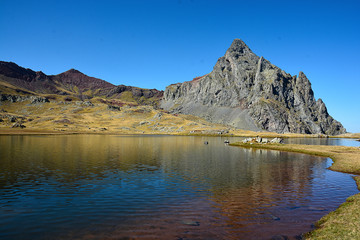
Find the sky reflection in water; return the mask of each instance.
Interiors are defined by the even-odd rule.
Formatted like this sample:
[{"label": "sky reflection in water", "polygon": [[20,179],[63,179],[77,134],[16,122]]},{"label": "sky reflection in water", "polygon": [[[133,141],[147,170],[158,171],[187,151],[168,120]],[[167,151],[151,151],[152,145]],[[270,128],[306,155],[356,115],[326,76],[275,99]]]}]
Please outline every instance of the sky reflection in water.
[{"label": "sky reflection in water", "polygon": [[[311,230],[311,224],[342,203],[349,196],[357,193],[356,186],[350,175],[326,170],[332,160],[299,154],[265,150],[251,150],[223,145],[224,138],[156,136],[126,136],[80,135],[78,136],[0,136],[0,239],[97,239],[130,237],[148,239],[154,238],[167,239],[187,238],[210,239],[268,239],[275,235],[281,234],[293,237],[304,232]],[[204,145],[204,141],[209,141],[209,145]]]}]

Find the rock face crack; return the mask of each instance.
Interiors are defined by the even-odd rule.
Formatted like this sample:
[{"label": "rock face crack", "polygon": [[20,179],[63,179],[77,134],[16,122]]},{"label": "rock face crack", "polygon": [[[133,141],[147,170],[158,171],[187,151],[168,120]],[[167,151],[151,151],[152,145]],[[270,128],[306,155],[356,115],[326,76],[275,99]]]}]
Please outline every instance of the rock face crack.
[{"label": "rock face crack", "polygon": [[311,84],[305,74],[301,72],[296,76],[292,76],[274,65],[264,58],[256,56],[241,39],[235,39],[223,57],[219,58],[211,73],[192,81],[170,85],[166,89],[161,103],[161,107],[172,112],[194,115],[204,117],[212,122],[225,124],[237,128],[256,131],[264,130],[282,133],[305,133],[335,135],[345,133],[345,129],[340,122],[336,121],[328,114],[326,106],[321,99],[315,100]]}]

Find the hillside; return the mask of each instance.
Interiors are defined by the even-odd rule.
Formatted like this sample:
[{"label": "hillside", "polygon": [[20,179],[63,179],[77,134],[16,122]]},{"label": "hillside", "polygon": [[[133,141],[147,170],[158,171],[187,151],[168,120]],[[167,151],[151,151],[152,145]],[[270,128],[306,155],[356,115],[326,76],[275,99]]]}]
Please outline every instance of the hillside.
[{"label": "hillside", "polygon": [[191,133],[214,134],[229,134],[230,128],[222,125],[210,123],[198,117],[178,114],[170,114],[158,108],[159,102],[164,93],[155,89],[145,89],[122,85],[116,86],[103,80],[88,76],[77,70],[73,69],[57,75],[49,75],[21,67],[14,63],[8,62],[0,62],[0,133],[34,133],[38,132],[59,133],[103,133],[126,134],[187,134]]},{"label": "hillside", "polygon": [[96,78],[88,76],[75,69],[71,69],[63,73],[56,75],[47,75],[40,71],[36,72],[30,69],[23,68],[12,62],[4,62],[0,61],[0,94],[21,95],[40,95],[51,98],[60,98],[65,95],[67,100],[89,100],[97,97],[111,101],[116,99],[119,104],[125,104],[129,103],[137,105],[151,105],[156,107],[163,95],[163,91],[159,91],[155,89],[144,89],[125,85],[116,86],[106,81]]}]

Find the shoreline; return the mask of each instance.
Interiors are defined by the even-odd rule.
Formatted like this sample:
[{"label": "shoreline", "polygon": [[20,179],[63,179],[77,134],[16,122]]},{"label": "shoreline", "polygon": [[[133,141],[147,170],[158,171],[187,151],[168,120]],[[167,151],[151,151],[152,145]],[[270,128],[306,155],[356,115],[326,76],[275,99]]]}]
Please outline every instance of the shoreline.
[{"label": "shoreline", "polygon": [[[299,153],[331,158],[333,160],[333,164],[328,169],[335,171],[358,175],[353,178],[356,182],[358,190],[360,190],[360,148],[355,147],[320,145],[281,144],[238,143],[240,142],[228,144],[231,146],[260,149],[275,150],[279,151]],[[355,194],[355,195],[348,197],[344,203],[339,206],[336,210],[329,213],[315,223],[315,229],[303,235],[305,239],[360,239],[360,193]]]},{"label": "shoreline", "polygon": [[171,132],[157,132],[159,131],[152,132],[148,132],[130,131],[126,132],[120,131],[111,131],[107,130],[103,131],[62,131],[43,129],[32,128],[32,129],[6,128],[0,128],[0,136],[3,135],[141,135],[161,135],[184,136],[195,136],[218,137],[256,137],[258,136],[264,138],[277,138],[275,137],[284,138],[338,138],[360,140],[360,133],[341,135],[331,136],[325,137],[321,135],[315,134],[308,134],[288,133],[282,134],[271,132],[255,132],[239,130],[230,134],[220,134],[200,133],[178,132],[179,133]]}]

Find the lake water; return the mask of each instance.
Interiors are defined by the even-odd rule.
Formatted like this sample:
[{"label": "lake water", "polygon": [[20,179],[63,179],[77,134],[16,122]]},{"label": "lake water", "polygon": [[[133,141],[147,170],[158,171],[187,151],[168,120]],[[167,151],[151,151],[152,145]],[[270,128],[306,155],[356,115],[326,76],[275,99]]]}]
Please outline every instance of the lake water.
[{"label": "lake water", "polygon": [[[299,235],[312,229],[312,224],[329,212],[334,210],[351,195],[358,193],[355,183],[351,175],[331,171],[326,169],[332,164],[330,159],[300,154],[265,150],[254,150],[224,145],[224,138],[165,136],[120,136],[98,135],[74,135],[72,136],[0,136],[0,239],[269,239],[277,235],[285,235],[292,239]],[[241,139],[231,138],[232,142]]]},{"label": "lake water", "polygon": [[321,145],[332,145],[345,146],[360,147],[360,141],[355,141],[358,139],[353,139],[335,138],[287,138],[289,139],[284,139],[284,143],[297,144],[302,144]]}]

